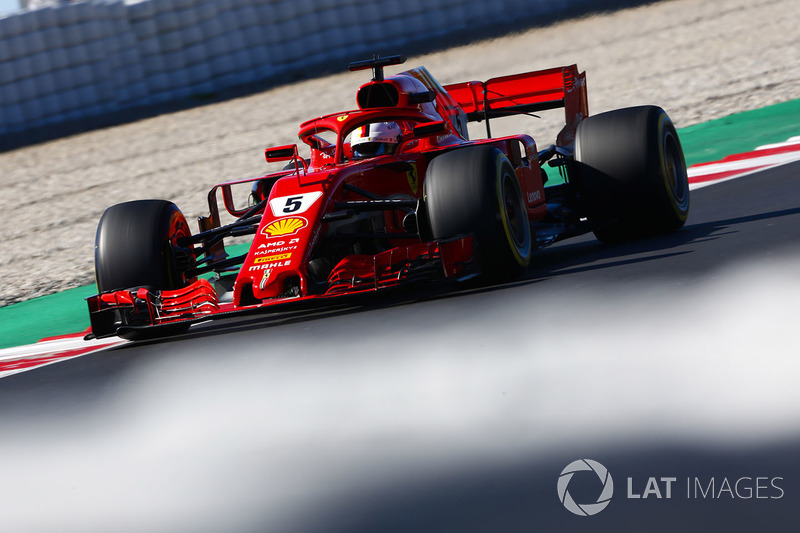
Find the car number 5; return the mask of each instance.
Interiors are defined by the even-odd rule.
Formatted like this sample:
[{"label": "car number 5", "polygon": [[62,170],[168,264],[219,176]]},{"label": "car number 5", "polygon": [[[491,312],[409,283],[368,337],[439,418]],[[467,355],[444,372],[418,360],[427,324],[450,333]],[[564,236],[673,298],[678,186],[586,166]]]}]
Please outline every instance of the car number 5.
[{"label": "car number 5", "polygon": [[274,216],[279,217],[290,215],[300,214],[306,211],[313,206],[316,201],[324,194],[320,191],[315,191],[307,193],[273,198],[269,202],[270,207]]},{"label": "car number 5", "polygon": [[288,214],[293,213],[299,210],[302,206],[302,196],[298,196],[296,197],[291,197],[287,198],[285,206],[282,211],[283,213]]}]

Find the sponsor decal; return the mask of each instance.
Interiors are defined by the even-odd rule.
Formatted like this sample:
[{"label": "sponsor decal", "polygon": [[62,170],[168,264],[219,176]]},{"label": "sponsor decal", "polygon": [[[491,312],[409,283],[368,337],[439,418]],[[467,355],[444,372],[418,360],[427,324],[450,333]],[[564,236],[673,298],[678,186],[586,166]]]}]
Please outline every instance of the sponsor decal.
[{"label": "sponsor decal", "polygon": [[292,254],[290,253],[286,253],[284,254],[279,254],[261,257],[255,259],[254,264],[258,264],[267,263],[285,260],[291,258]]},{"label": "sponsor decal", "polygon": [[[274,252],[273,248],[280,247],[286,245],[295,245],[300,242],[300,238],[291,238],[288,242],[283,240],[273,241],[263,243],[258,246],[259,253],[272,253]],[[292,246],[291,249],[296,249],[298,246]]]},{"label": "sponsor decal", "polygon": [[274,248],[267,250],[258,251],[253,255],[258,256],[269,255],[269,254],[290,252],[297,250],[298,246],[294,245],[295,246],[285,246]]},{"label": "sponsor decal", "polygon": [[274,262],[255,265],[249,267],[247,271],[252,272],[262,271],[268,269],[272,269],[284,267],[291,265],[291,261],[280,261],[278,262]]},{"label": "sponsor decal", "polygon": [[338,117],[337,116],[337,121],[339,121],[341,122],[347,119],[349,115],[345,114],[346,115],[342,115]]},{"label": "sponsor decal", "polygon": [[266,226],[262,229],[262,234],[272,237],[285,236],[292,235],[308,225],[308,221],[301,217],[289,217],[274,221]]},{"label": "sponsor decal", "polygon": [[[258,246],[258,250],[263,250],[274,247],[283,246],[286,242],[287,241],[279,240],[281,241],[276,241],[267,243],[263,243]],[[270,253],[268,252],[263,252],[266,253]]]}]

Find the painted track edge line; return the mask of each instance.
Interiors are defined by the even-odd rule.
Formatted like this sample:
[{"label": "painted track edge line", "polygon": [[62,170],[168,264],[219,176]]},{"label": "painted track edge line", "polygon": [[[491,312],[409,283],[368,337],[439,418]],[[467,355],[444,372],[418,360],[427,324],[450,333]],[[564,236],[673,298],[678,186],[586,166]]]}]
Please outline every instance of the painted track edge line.
[{"label": "painted track edge line", "polygon": [[800,160],[800,136],[794,136],[784,142],[760,146],[750,152],[730,155],[716,162],[702,163],[689,167],[688,171],[690,191],[714,184],[739,178],[761,171],[787,164]]}]

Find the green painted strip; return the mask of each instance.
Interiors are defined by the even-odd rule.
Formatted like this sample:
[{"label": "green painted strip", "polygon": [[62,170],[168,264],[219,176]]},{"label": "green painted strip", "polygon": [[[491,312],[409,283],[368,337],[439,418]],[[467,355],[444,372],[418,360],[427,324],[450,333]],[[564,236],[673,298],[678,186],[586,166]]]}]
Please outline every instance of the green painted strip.
[{"label": "green painted strip", "polygon": [[[737,114],[679,130],[688,165],[719,160],[728,155],[750,151],[760,145],[784,141],[792,136],[800,135],[800,99],[756,110]],[[89,327],[88,310],[84,299],[96,293],[95,285],[90,285],[0,308],[0,348],[33,343],[42,338],[84,331]],[[232,256],[247,252],[248,244],[228,247]],[[548,173],[551,179],[549,185],[558,180],[558,172],[548,167]]]},{"label": "green painted strip", "polygon": [[794,100],[760,109],[736,114],[709,122],[680,129],[679,134],[688,165],[717,161],[729,155],[751,151],[760,145],[782,142],[793,136],[800,136],[800,100]]},{"label": "green painted strip", "polygon": [[[85,299],[97,293],[96,285],[93,284],[37,298],[0,308],[0,349],[34,343],[43,338],[85,331],[90,325],[87,305]],[[227,247],[228,254],[235,255],[245,254],[250,245],[246,243]]]},{"label": "green painted strip", "polygon": [[33,343],[43,338],[79,332],[89,327],[88,307],[84,299],[96,293],[96,285],[91,285],[68,290],[0,308],[0,348],[4,348]]}]

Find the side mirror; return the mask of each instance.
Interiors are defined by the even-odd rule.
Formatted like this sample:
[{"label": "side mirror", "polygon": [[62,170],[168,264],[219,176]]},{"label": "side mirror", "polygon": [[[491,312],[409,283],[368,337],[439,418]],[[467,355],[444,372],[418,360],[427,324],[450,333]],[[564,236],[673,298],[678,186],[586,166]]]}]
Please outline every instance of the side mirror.
[{"label": "side mirror", "polygon": [[287,161],[293,161],[294,165],[291,167],[297,171],[302,168],[304,173],[308,171],[308,166],[305,160],[299,157],[296,144],[288,145],[270,148],[265,149],[265,158],[268,163]]},{"label": "side mirror", "polygon": [[286,161],[292,160],[298,158],[297,145],[291,145],[269,148],[265,149],[265,158],[268,163]]}]

